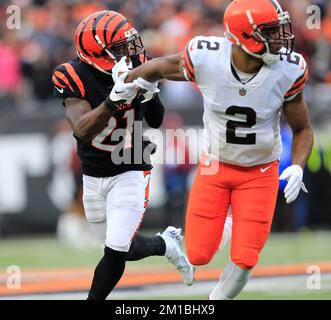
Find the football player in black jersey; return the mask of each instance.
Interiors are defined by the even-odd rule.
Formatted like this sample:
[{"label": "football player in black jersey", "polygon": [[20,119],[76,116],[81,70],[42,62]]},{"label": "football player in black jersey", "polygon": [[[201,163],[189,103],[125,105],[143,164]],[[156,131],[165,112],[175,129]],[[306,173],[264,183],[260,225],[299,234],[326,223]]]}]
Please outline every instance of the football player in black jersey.
[{"label": "football player in black jersey", "polygon": [[[152,167],[148,156],[152,150],[150,142],[144,140],[141,130],[136,130],[144,119],[152,128],[158,128],[163,121],[164,108],[157,95],[148,94],[132,97],[129,103],[121,104],[117,95],[125,92],[114,84],[112,70],[116,64],[124,59],[128,68],[134,68],[146,61],[145,51],[138,33],[122,14],[112,11],[100,11],[92,14],[82,21],[76,31],[75,41],[78,57],[57,67],[53,74],[52,79],[55,94],[64,99],[63,104],[66,109],[66,116],[72,128],[77,144],[77,151],[82,164],[83,178],[83,201],[86,216],[95,234],[104,246],[104,255],[96,267],[88,299],[105,299],[119,281],[124,271],[126,261],[140,260],[145,257],[155,255],[164,255],[174,264],[181,274],[185,284],[192,285],[194,269],[182,251],[181,244],[181,230],[169,226],[164,232],[153,237],[146,237],[136,234],[141,224],[148,200],[150,173]],[[137,158],[136,154],[145,155]]]}]

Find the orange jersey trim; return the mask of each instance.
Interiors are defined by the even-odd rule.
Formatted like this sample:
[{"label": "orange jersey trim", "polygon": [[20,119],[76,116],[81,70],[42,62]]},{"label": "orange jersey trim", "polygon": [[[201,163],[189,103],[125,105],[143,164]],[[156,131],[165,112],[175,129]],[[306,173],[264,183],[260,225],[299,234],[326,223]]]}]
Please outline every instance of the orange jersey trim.
[{"label": "orange jersey trim", "polygon": [[307,81],[309,77],[308,69],[307,67],[304,73],[295,83],[287,93],[286,92],[285,98],[287,98],[295,94],[304,88],[305,84]]},{"label": "orange jersey trim", "polygon": [[59,78],[70,88],[73,93],[74,91],[71,85],[70,84],[69,80],[67,78],[63,73],[59,71],[55,71],[55,76]]},{"label": "orange jersey trim", "polygon": [[306,68],[304,73],[295,83],[292,87],[293,88],[297,86],[307,79],[308,77],[308,69]]},{"label": "orange jersey trim", "polygon": [[188,51],[188,47],[186,47],[186,50],[184,52],[184,65],[183,65],[187,74],[187,75],[191,81],[195,81],[194,67],[190,56]]},{"label": "orange jersey trim", "polygon": [[81,80],[74,69],[69,63],[66,63],[63,65],[73,80],[77,86],[79,90],[82,97],[85,97],[85,89],[83,84]]},{"label": "orange jersey trim", "polygon": [[60,83],[57,79],[55,75],[53,75],[52,78],[52,80],[57,87],[61,88],[65,88],[65,86]]}]

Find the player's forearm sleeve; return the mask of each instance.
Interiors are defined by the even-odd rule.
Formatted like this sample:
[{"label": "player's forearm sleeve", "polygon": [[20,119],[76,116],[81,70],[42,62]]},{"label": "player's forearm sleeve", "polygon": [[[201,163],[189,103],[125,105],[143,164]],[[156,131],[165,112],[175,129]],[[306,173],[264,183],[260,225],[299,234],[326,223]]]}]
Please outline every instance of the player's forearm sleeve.
[{"label": "player's forearm sleeve", "polygon": [[153,99],[145,103],[144,102],[145,108],[144,117],[148,125],[153,128],[159,128],[161,125],[163,121],[164,112],[165,110],[163,105],[161,101],[160,100],[158,95],[155,95]]}]

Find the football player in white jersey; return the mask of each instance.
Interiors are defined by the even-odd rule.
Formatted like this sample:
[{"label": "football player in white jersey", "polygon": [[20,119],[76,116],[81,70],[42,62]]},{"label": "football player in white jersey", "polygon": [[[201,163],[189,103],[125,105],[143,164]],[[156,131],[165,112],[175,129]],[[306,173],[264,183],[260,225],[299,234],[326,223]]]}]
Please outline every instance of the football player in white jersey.
[{"label": "football player in white jersey", "polygon": [[[287,204],[297,199],[300,189],[306,192],[303,182],[303,171],[312,149],[313,135],[308,109],[303,97],[303,90],[308,77],[307,65],[302,55],[293,52],[294,40],[289,13],[283,10],[276,0],[235,0],[227,7],[224,17],[225,38],[198,36],[189,41],[184,53],[153,60],[131,71],[122,85],[122,90],[135,90],[126,83],[133,81],[137,87],[153,92],[153,83],[163,79],[182,81],[194,81],[202,92],[204,103],[204,130],[203,153],[191,192],[186,217],[185,239],[189,260],[194,265],[205,265],[212,259],[219,246],[221,240],[228,207],[231,203],[233,221],[231,245],[231,258],[209,298],[217,300],[234,298],[244,288],[268,238],[275,208],[279,179],[287,179],[288,183],[284,191]],[[282,147],[280,133],[280,116],[282,110],[293,132],[292,163],[278,178],[278,164]],[[208,175],[206,168],[217,165],[216,173]]]}]

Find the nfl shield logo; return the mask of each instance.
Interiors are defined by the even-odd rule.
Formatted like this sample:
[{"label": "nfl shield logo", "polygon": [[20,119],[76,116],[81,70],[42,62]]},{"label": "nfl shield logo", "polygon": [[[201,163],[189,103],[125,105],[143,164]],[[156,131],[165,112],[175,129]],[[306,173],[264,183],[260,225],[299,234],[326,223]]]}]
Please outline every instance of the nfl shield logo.
[{"label": "nfl shield logo", "polygon": [[241,88],[239,91],[239,95],[241,96],[245,96],[247,94],[247,90],[245,88]]}]

